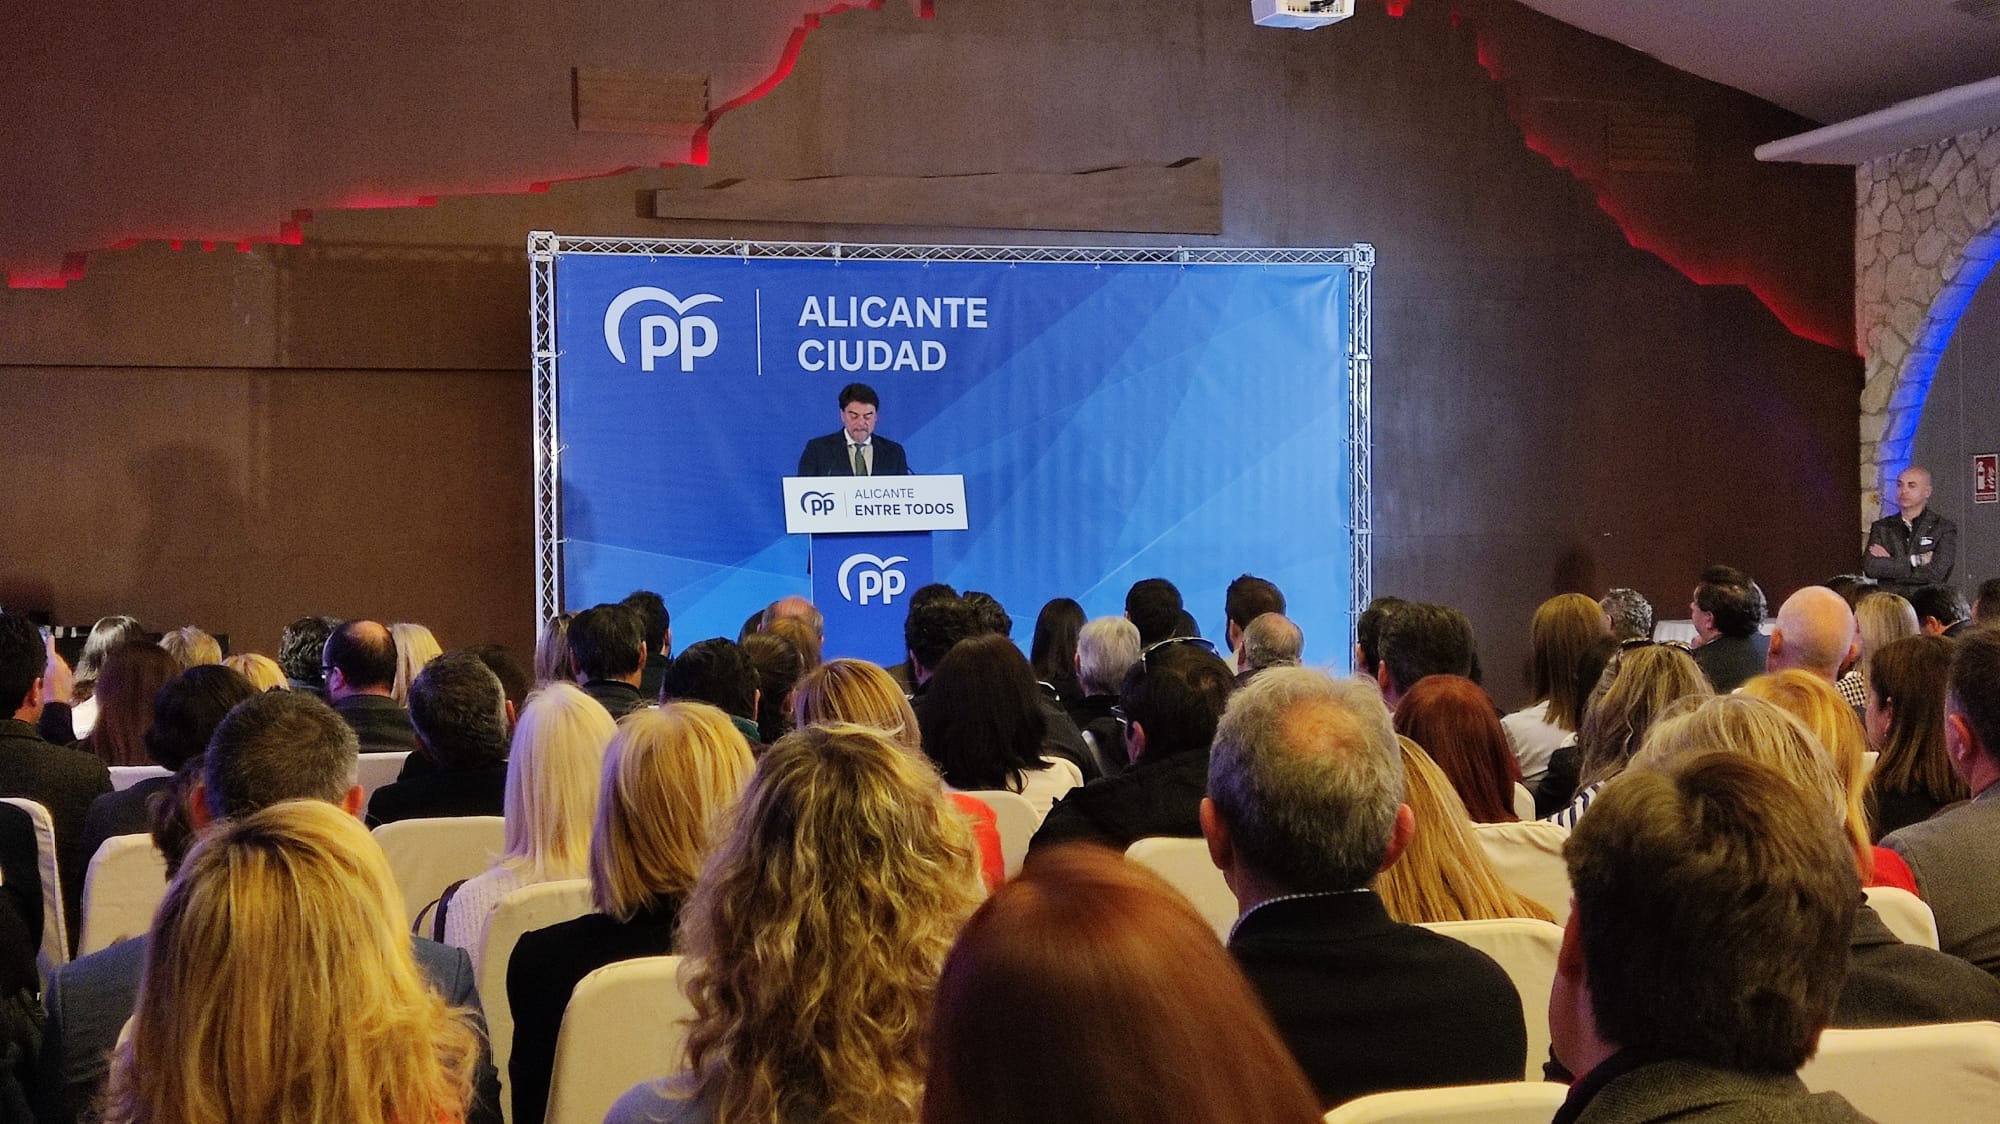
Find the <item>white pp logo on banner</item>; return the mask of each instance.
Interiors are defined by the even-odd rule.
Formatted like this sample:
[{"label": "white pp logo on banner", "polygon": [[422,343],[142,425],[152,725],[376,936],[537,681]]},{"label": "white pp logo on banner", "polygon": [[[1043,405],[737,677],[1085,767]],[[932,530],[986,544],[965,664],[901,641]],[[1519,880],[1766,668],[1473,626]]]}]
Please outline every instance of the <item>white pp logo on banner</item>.
[{"label": "white pp logo on banner", "polygon": [[639,323],[639,355],[642,371],[653,371],[656,360],[678,355],[682,372],[692,372],[695,360],[713,354],[717,345],[717,326],[711,317],[686,315],[690,310],[706,304],[721,302],[722,297],[706,293],[696,294],[683,300],[666,290],[648,285],[624,290],[609,304],[604,317],[604,334],[607,348],[620,364],[628,362],[620,333],[622,317],[635,305],[649,301],[663,303],[679,317],[656,314],[642,317]]},{"label": "white pp logo on banner", "polygon": [[[885,559],[866,553],[851,555],[840,567],[837,577],[839,591],[844,599],[853,602],[864,606],[869,605],[871,597],[879,597],[882,604],[887,605],[906,588],[906,577],[896,566],[909,560],[903,556],[895,556]],[[850,591],[849,576],[856,568],[863,565],[870,567],[855,574],[854,590]]]}]

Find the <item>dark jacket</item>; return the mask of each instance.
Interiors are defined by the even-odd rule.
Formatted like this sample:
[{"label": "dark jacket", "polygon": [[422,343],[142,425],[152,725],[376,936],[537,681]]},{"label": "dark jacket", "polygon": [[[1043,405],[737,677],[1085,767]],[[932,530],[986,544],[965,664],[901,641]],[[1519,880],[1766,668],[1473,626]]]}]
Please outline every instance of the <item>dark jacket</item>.
[{"label": "dark jacket", "polygon": [[353,695],[331,703],[332,708],[356,731],[360,741],[360,753],[390,752],[415,752],[418,747],[415,733],[405,708],[391,697],[382,695]]},{"label": "dark jacket", "polygon": [[[1877,519],[1869,528],[1867,546],[1883,546],[1890,556],[1885,559],[1864,551],[1863,573],[1876,580],[1888,591],[1906,594],[1922,585],[1948,582],[1954,566],[1958,534],[1955,523],[1927,507],[1912,523],[1906,524],[1900,514]],[[1912,565],[1910,557],[1927,553],[1933,556],[1928,564]]]},{"label": "dark jacket", "polygon": [[[465,769],[433,770],[400,779],[375,791],[368,802],[365,820],[370,827],[406,819],[503,815],[507,762],[503,760]],[[416,760],[422,754],[413,754],[411,760]]]},{"label": "dark jacket", "polygon": [[[173,777],[147,777],[123,790],[106,793],[95,798],[88,807],[84,824],[83,854],[92,858],[104,842],[113,836],[150,833],[150,804],[154,795],[163,793],[172,786]],[[79,876],[87,875],[87,867]]]},{"label": "dark jacket", "polygon": [[2000,1021],[2000,980],[1967,961],[1927,947],[1903,943],[1891,932],[1873,909],[1864,904],[1857,914],[1851,936],[1848,969],[1831,1025],[1846,1028],[1885,1027],[1968,1021]]},{"label": "dark jacket", "polygon": [[1729,694],[1750,678],[1765,673],[1768,638],[1760,634],[1744,637],[1719,636],[1693,650],[1692,657],[1708,679],[1716,694]]},{"label": "dark jacket", "polygon": [[605,707],[615,721],[634,711],[650,705],[651,700],[645,698],[635,686],[620,680],[598,679],[582,684],[582,690]]},{"label": "dark jacket", "polygon": [[[796,476],[854,476],[845,430],[838,430],[831,434],[809,440],[802,451]],[[911,474],[903,446],[876,433],[871,439],[871,476],[882,476]]]},{"label": "dark jacket", "polygon": [[41,804],[50,812],[57,843],[58,871],[72,946],[77,932],[83,878],[90,857],[84,850],[84,824],[90,804],[98,796],[112,790],[108,767],[90,753],[49,744],[28,724],[12,718],[0,721],[0,796],[24,797]]},{"label": "dark jacket", "polygon": [[1241,917],[1227,944],[1265,1004],[1280,1034],[1327,1106],[1386,1090],[1520,1080],[1527,1062],[1525,1021],[1519,995],[1505,971],[1483,952],[1448,937],[1393,920],[1371,890],[1267,901]]},{"label": "dark jacket", "polygon": [[1576,1084],[1551,1124],[1647,1124],[1654,1121],[1701,1122],[1708,1124],[1869,1124],[1868,1120],[1836,1093],[1810,1093],[1795,1073],[1754,1074],[1728,1070],[1703,1063],[1675,1059],[1657,1060],[1627,1049],[1606,1060]]},{"label": "dark jacket", "polygon": [[1142,761],[1118,776],[1093,781],[1073,790],[1056,802],[1031,841],[1031,849],[1064,842],[1093,841],[1123,849],[1138,839],[1150,836],[1200,837],[1199,804],[1205,794],[1209,752],[1200,748],[1153,761]]}]

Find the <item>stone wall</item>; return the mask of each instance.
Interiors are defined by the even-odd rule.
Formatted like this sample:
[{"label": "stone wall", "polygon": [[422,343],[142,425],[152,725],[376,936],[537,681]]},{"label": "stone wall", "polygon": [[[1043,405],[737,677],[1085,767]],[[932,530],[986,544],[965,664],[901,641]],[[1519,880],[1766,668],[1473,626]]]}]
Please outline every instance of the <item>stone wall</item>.
[{"label": "stone wall", "polygon": [[1894,477],[1908,465],[1928,386],[1959,315],[2000,255],[2000,127],[1876,159],[1857,168],[1856,287],[1856,333],[1866,364],[1860,414],[1861,524],[1880,516]]}]

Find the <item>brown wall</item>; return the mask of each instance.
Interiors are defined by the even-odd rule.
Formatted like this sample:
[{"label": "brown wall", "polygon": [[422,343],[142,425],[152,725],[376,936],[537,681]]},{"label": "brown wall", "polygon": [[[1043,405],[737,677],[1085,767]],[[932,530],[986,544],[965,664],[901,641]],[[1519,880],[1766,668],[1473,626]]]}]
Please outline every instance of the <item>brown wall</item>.
[{"label": "brown wall", "polygon": [[[1824,256],[1834,277],[1851,278],[1851,178],[1804,168],[1778,178],[1750,164],[1744,131],[1775,136],[1800,124],[1762,104],[1509,6],[1505,32],[1517,73],[1500,86],[1477,64],[1476,20],[1455,28],[1441,5],[1419,0],[1401,20],[1372,9],[1324,33],[1255,29],[1238,0],[1026,1],[1003,5],[940,4],[934,21],[889,8],[834,17],[810,39],[789,82],[716,126],[710,168],[647,171],[520,196],[447,199],[432,208],[318,214],[299,245],[207,254],[149,246],[93,258],[86,278],[60,291],[0,291],[0,374],[23,418],[3,465],[16,490],[0,531],[11,544],[0,596],[50,607],[66,622],[127,610],[158,626],[194,620],[268,651],[285,619],[299,612],[363,613],[430,623],[447,645],[495,638],[526,649],[532,625],[524,232],[918,241],[1130,244],[1155,238],[946,229],[666,223],[638,217],[641,191],[735,177],[1069,170],[1210,154],[1223,162],[1224,235],[1166,242],[1297,245],[1375,243],[1376,591],[1455,602],[1472,614],[1495,695],[1517,704],[1528,614],[1552,592],[1633,584],[1677,616],[1700,566],[1726,560],[1752,571],[1773,595],[1851,566],[1856,358],[1795,337],[1742,288],[1698,285],[1626,240],[1583,184],[1527,149],[1509,111],[1525,96],[1663,105],[1694,120],[1699,165],[1677,193],[1652,182],[1642,194],[1653,211],[1686,200],[1662,227]],[[1335,659],[1336,638],[1309,637],[1309,657]]]}]

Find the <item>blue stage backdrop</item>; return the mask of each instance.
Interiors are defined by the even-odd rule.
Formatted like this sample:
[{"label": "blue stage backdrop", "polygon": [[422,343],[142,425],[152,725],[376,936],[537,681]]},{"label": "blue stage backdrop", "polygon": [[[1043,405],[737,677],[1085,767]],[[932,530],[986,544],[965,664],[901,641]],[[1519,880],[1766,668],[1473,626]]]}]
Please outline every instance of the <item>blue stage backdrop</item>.
[{"label": "blue stage backdrop", "polygon": [[545,295],[553,307],[554,460],[546,466],[559,488],[558,597],[571,610],[649,587],[669,603],[677,645],[737,632],[747,612],[783,595],[810,591],[805,539],[785,534],[779,478],[794,473],[805,442],[838,429],[836,395],[847,382],[868,382],[882,398],[877,433],[905,444],[912,472],[964,475],[971,530],[935,534],[937,579],[994,594],[1009,610],[1024,649],[1045,600],[1073,595],[1091,616],[1119,613],[1129,584],[1156,574],[1176,581],[1204,634],[1221,642],[1225,585],[1246,570],[1279,583],[1308,639],[1308,659],[1345,666],[1355,581],[1349,354],[1351,272],[1347,265],[1058,263],[1012,260],[874,260],[816,252],[803,258],[559,251]]}]

